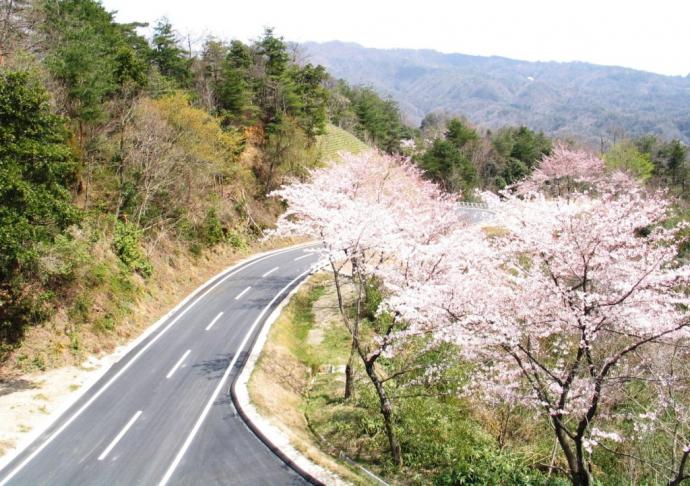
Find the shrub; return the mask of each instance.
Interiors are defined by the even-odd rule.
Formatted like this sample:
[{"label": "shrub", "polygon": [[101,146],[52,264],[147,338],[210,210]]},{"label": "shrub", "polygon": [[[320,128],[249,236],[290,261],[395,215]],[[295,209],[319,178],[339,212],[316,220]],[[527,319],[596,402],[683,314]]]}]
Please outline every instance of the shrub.
[{"label": "shrub", "polygon": [[150,262],[141,250],[140,246],[141,230],[131,223],[125,223],[118,221],[115,228],[115,232],[113,244],[116,254],[125,265],[131,270],[138,273],[146,278],[152,275],[153,268]]},{"label": "shrub", "polygon": [[0,75],[0,341],[15,342],[22,337],[26,324],[41,321],[46,314],[42,298],[32,285],[36,284],[32,273],[38,256],[37,248],[42,245],[50,245],[61,232],[79,220],[80,214],[71,203],[68,187],[75,179],[76,167],[63,120],[52,113],[47,94],[37,78],[25,72],[3,71]]},{"label": "shrub", "polygon": [[198,237],[206,246],[211,247],[216,245],[224,241],[225,237],[221,223],[217,213],[216,209],[212,207],[207,210],[205,217],[198,232]]},{"label": "shrub", "polygon": [[247,242],[241,233],[235,230],[229,230],[227,234],[226,238],[228,242],[233,248],[240,249],[245,249],[247,246]]}]

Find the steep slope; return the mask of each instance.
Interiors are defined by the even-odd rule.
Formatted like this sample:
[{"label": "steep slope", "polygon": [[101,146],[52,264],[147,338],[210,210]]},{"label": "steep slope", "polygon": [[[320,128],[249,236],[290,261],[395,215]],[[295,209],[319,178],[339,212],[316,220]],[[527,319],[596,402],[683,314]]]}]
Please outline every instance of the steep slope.
[{"label": "steep slope", "polygon": [[382,93],[394,97],[413,123],[418,123],[425,114],[437,110],[444,110],[465,115],[472,121],[488,128],[512,124],[523,124],[554,135],[583,137],[593,142],[615,136],[652,133],[668,138],[679,138],[690,144],[690,77],[670,77],[618,67],[601,66],[578,62],[567,63],[518,61],[499,57],[486,57],[457,54],[445,54],[431,50],[373,49],[350,43],[330,42],[326,43],[306,43],[302,45],[310,62],[322,63],[334,75],[355,84],[371,85]]},{"label": "steep slope", "polygon": [[317,142],[321,160],[325,162],[336,158],[340,152],[346,152],[359,153],[371,148],[349,132],[331,124],[326,125],[325,133],[317,138]]}]

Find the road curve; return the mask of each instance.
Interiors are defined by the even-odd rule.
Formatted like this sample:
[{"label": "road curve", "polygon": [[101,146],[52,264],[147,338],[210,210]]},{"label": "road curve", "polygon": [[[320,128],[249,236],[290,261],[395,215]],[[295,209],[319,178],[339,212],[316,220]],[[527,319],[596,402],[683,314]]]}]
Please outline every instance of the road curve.
[{"label": "road curve", "polygon": [[280,459],[254,435],[236,412],[228,392],[240,371],[246,354],[263,322],[284,296],[306,276],[317,258],[303,246],[256,257],[213,279],[195,296],[169,316],[162,324],[121,359],[43,434],[0,472],[0,485],[124,485],[307,484],[304,479]]}]

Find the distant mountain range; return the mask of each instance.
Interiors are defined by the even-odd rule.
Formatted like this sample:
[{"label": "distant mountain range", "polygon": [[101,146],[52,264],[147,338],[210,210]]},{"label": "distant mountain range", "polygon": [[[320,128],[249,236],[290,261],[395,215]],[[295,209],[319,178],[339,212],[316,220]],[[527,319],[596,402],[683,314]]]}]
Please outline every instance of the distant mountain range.
[{"label": "distant mountain range", "polygon": [[529,62],[504,58],[441,53],[431,50],[387,49],[366,48],[351,42],[301,43],[308,62],[323,64],[335,76],[351,83],[371,86],[384,95],[393,96],[411,123],[417,125],[426,114],[435,111],[444,111],[465,116],[474,123],[487,128],[522,124],[558,137],[569,137],[596,143],[602,138],[609,141],[613,138],[651,133],[666,138],[678,138],[690,145],[690,77],[671,77],[619,67],[594,65],[582,62]]}]

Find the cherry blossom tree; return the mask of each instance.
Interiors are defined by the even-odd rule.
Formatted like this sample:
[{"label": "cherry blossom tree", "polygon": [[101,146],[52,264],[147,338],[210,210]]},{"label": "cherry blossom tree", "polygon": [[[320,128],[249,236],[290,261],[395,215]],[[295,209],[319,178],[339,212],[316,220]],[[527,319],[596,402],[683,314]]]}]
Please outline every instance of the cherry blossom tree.
[{"label": "cherry blossom tree", "polygon": [[[331,268],[343,321],[352,338],[350,359],[346,368],[345,399],[352,395],[355,357],[359,357],[378,396],[394,462],[402,465],[401,449],[393,428],[393,405],[384,384],[406,370],[400,370],[387,377],[376,361],[413,336],[398,319],[387,319],[382,327],[369,329],[374,338],[365,340],[361,338],[362,313],[367,295],[367,287],[387,274],[390,267],[403,273],[416,258],[417,251],[435,243],[446,233],[464,224],[464,218],[453,197],[443,193],[433,184],[422,177],[422,173],[407,160],[372,151],[361,155],[343,154],[340,162],[312,171],[308,182],[295,182],[272,193],[287,202],[288,208],[278,221],[276,235],[301,235],[317,239],[323,244],[318,251]],[[346,282],[354,287],[354,313],[350,311],[344,290]]]},{"label": "cherry blossom tree", "polygon": [[551,192],[560,196],[568,193],[584,184],[593,184],[600,180],[605,174],[605,164],[601,159],[586,151],[570,149],[561,143],[557,143],[550,155],[545,155],[538,166],[528,179],[518,184],[518,188],[524,192],[539,190],[544,190],[546,184],[550,184]]},{"label": "cherry blossom tree", "polygon": [[[685,340],[679,339],[664,346],[658,346],[644,356],[644,361],[640,364],[649,369],[646,393],[641,396],[630,396],[632,404],[627,413],[626,421],[632,422],[631,444],[626,454],[637,461],[650,467],[658,477],[666,478],[669,486],[676,486],[690,479],[690,413],[690,351]],[[648,455],[653,457],[641,457],[640,450],[649,451]]]},{"label": "cherry blossom tree", "polygon": [[[665,346],[672,339],[687,339],[689,322],[685,309],[690,303],[684,289],[690,279],[689,268],[676,262],[678,227],[669,229],[662,225],[671,205],[661,193],[649,193],[628,177],[617,172],[601,178],[590,193],[574,191],[565,198],[532,192],[530,187],[517,189],[517,194],[504,193],[502,199],[488,195],[501,230],[484,231],[483,243],[477,229],[449,235],[456,242],[444,244],[449,269],[432,285],[408,285],[386,302],[404,318],[421,326],[435,325],[438,338],[452,340],[462,347],[466,359],[476,365],[476,374],[467,392],[476,391],[486,398],[521,404],[543,414],[552,427],[574,485],[592,485],[590,458],[593,445],[623,440],[610,413],[628,382],[648,379],[638,356],[651,346]],[[450,259],[446,249],[457,249]],[[584,182],[575,172],[574,182]],[[448,326],[438,327],[442,319]],[[557,172],[550,177],[565,176]]]},{"label": "cherry blossom tree", "polygon": [[[359,356],[378,395],[393,457],[401,465],[400,449],[392,425],[392,407],[377,359],[401,353],[418,336],[433,336],[434,341],[455,343],[475,371],[465,393],[491,403],[513,403],[542,415],[553,432],[573,485],[592,485],[592,448],[612,448],[628,439],[615,412],[631,383],[671,383],[653,359],[661,351],[688,344],[690,299],[685,289],[690,281],[690,269],[676,258],[682,224],[670,229],[664,224],[672,205],[661,192],[650,192],[621,172],[605,173],[602,161],[583,152],[571,151],[561,146],[545,159],[531,178],[501,195],[482,194],[495,216],[490,223],[465,225],[454,200],[444,195],[407,162],[375,153],[345,157],[342,163],[314,171],[310,181],[287,186],[274,193],[288,202],[288,210],[279,222],[277,234],[300,234],[319,239],[324,246],[319,250],[332,269],[344,323],[352,336],[352,356]],[[380,283],[386,296],[378,312],[392,317],[367,340],[360,337],[360,311],[365,302],[367,286],[374,279]],[[689,452],[682,426],[676,430],[668,484],[675,485],[686,478]],[[349,314],[343,293],[343,278],[354,284],[354,318]],[[641,428],[649,419],[649,410],[631,418]],[[661,400],[650,406],[670,410],[671,400]],[[667,416],[682,417],[677,406]]]}]

